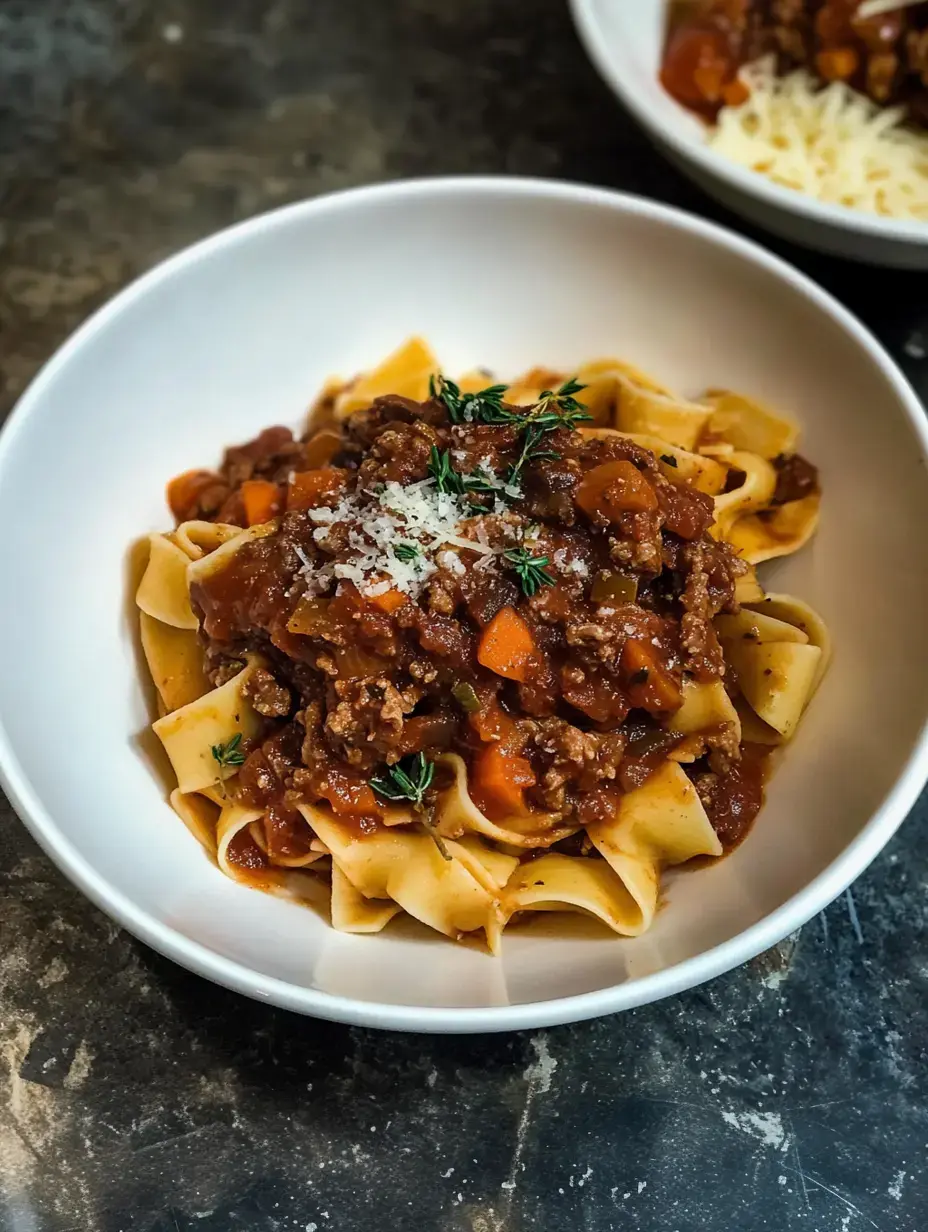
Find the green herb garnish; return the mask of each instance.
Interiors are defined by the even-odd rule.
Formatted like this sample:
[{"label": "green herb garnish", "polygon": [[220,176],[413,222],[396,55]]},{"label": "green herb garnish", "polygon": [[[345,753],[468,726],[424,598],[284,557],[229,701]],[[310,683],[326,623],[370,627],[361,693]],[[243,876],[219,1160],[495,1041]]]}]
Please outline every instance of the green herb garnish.
[{"label": "green herb garnish", "polygon": [[438,491],[451,494],[458,494],[463,492],[463,477],[455,470],[448,450],[439,451],[437,445],[431,447],[427,473],[435,480]]},{"label": "green herb garnish", "polygon": [[429,388],[430,396],[444,404],[451,422],[455,424],[466,422],[498,423],[505,422],[507,413],[502,405],[502,396],[509,386],[501,384],[493,385],[475,393],[462,393],[459,386],[454,382],[439,374],[430,377]]},{"label": "green herb garnish", "polygon": [[555,585],[555,580],[546,570],[549,560],[548,556],[534,556],[523,548],[508,549],[503,554],[503,559],[513,567],[525,596],[532,597],[544,585]]},{"label": "green herb garnish", "polygon": [[473,422],[494,425],[512,424],[524,429],[529,423],[546,423],[552,427],[574,427],[579,422],[593,419],[575,396],[586,387],[573,378],[568,379],[557,391],[543,390],[538,402],[530,407],[504,406],[503,396],[509,387],[504,384],[493,385],[475,393],[462,393],[458,385],[441,375],[430,377],[430,395],[445,405],[452,423]]},{"label": "green herb garnish", "polygon": [[402,543],[395,545],[392,550],[394,557],[402,563],[410,563],[421,555],[420,548],[412,543]]},{"label": "green herb garnish", "polygon": [[[561,428],[572,430],[581,422],[592,420],[585,407],[575,396],[586,387],[573,378],[566,380],[557,391],[543,390],[537,403],[530,407],[508,407],[501,401],[508,386],[496,384],[474,394],[463,394],[455,383],[440,375],[430,377],[430,395],[444,403],[452,423],[471,422],[515,427],[521,434],[519,457],[506,472],[506,485],[516,485],[526,464],[547,459],[557,460],[560,454],[539,446],[546,434]],[[492,485],[485,475],[460,476],[454,469],[447,451],[440,452],[433,446],[428,472],[436,479],[439,490],[460,494],[468,492],[491,492],[512,497]]]},{"label": "green herb garnish", "polygon": [[[220,785],[223,785],[226,777],[224,771],[229,768],[239,768],[246,760],[246,756],[241,750],[242,733],[238,732],[228,742],[211,746],[211,755],[218,765]],[[224,795],[224,786],[221,787]]]},{"label": "green herb garnish", "polygon": [[469,475],[464,475],[455,468],[448,449],[440,451],[434,444],[431,448],[428,466],[428,473],[435,481],[439,492],[457,495],[468,495],[473,493],[494,494],[499,490],[490,477],[481,468]]},{"label": "green herb garnish", "polygon": [[545,390],[536,404],[517,417],[522,433],[522,447],[518,458],[508,469],[506,477],[509,484],[519,483],[521,473],[526,464],[547,459],[556,460],[561,456],[555,451],[539,447],[542,440],[550,432],[560,429],[574,430],[580,422],[593,420],[574,395],[586,387],[571,378],[556,391]]},{"label": "green herb garnish", "polygon": [[522,448],[516,461],[508,467],[506,474],[506,484],[514,487],[521,483],[521,472],[527,463],[545,460],[558,460],[561,455],[555,450],[538,448],[546,433],[560,425],[556,424],[549,426],[545,424],[531,422],[524,428],[521,440]]},{"label": "green herb garnish", "polygon": [[418,811],[424,808],[424,797],[433,780],[435,765],[427,759],[423,753],[420,752],[386,768],[383,776],[370,779],[370,785],[377,794],[390,801],[409,800]]},{"label": "green herb garnish", "polygon": [[539,401],[530,411],[532,418],[537,421],[541,416],[554,414],[560,422],[555,426],[564,426],[572,428],[579,422],[592,419],[583,404],[576,399],[575,395],[587,387],[570,377],[556,392],[548,390],[542,391]]},{"label": "green herb garnish", "polygon": [[390,802],[409,801],[416,812],[420,814],[420,819],[434,841],[444,859],[450,861],[452,857],[435,827],[432,811],[425,798],[434,778],[435,764],[427,759],[424,753],[420,752],[385,768],[384,774],[370,779],[369,783],[374,792]]},{"label": "green herb garnish", "polygon": [[211,746],[211,753],[221,769],[228,767],[236,767],[244,764],[246,759],[245,755],[240,749],[242,733],[237,733],[226,743],[221,743],[217,745]]}]

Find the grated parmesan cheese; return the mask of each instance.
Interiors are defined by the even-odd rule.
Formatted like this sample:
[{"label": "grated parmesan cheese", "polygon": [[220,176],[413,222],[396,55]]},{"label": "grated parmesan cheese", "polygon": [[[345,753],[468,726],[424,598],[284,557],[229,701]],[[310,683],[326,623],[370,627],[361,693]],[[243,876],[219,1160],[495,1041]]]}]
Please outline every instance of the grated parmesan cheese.
[{"label": "grated parmesan cheese", "polygon": [[928,222],[928,136],[903,127],[904,111],[900,108],[881,108],[845,84],[836,81],[823,88],[808,72],[800,71],[777,78],[773,61],[766,59],[745,67],[739,75],[751,94],[743,105],[723,108],[707,140],[711,148],[735,162],[764,175],[776,183],[828,203],[899,219]]},{"label": "grated parmesan cheese", "polygon": [[571,558],[567,548],[562,547],[556,550],[553,555],[553,562],[562,572],[573,573],[582,578],[586,578],[589,573],[588,566],[582,558],[576,557]]},{"label": "grated parmesan cheese", "polygon": [[449,550],[446,550],[439,553],[437,557],[437,562],[439,566],[459,576],[466,574],[466,567],[464,563],[456,553]]},{"label": "grated parmesan cheese", "polygon": [[[375,596],[394,588],[415,597],[440,566],[460,575],[467,567],[452,547],[468,550],[491,561],[495,554],[482,523],[462,497],[439,491],[431,478],[404,486],[392,481],[373,492],[363,491],[342,496],[335,506],[309,510],[310,519],[317,524],[312,538],[325,549],[335,526],[347,527],[347,545],[351,552],[350,560],[333,560],[317,566],[297,548],[302,564],[299,574],[306,579],[307,593],[322,594],[337,580],[351,581],[366,595]],[[393,549],[400,544],[416,548],[416,555],[406,561],[397,558]],[[471,538],[467,531],[473,531],[478,539]]]}]

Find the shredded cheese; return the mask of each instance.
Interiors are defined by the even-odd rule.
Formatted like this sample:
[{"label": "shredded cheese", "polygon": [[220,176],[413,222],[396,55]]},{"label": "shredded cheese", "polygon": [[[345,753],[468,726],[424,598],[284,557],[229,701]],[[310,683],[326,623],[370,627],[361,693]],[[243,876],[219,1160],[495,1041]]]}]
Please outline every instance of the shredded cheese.
[{"label": "shredded cheese", "polygon": [[723,108],[707,141],[711,147],[731,160],[764,175],[776,183],[833,204],[899,219],[928,221],[928,136],[903,128],[904,113],[901,108],[881,108],[843,83],[834,82],[823,88],[809,73],[799,71],[782,78],[776,75],[773,60],[767,59],[745,67],[740,76],[751,93],[745,104]]},{"label": "shredded cheese", "polygon": [[567,548],[559,548],[554,552],[553,557],[554,564],[563,572],[576,574],[579,578],[587,578],[589,571],[586,562],[580,557],[571,556]]},{"label": "shredded cheese", "polygon": [[[302,564],[298,574],[305,579],[307,594],[325,593],[338,579],[352,582],[366,595],[375,596],[394,588],[415,598],[429,578],[441,567],[460,575],[466,567],[453,548],[463,549],[490,559],[497,553],[488,543],[482,521],[462,497],[439,491],[433,479],[426,479],[406,486],[391,481],[373,492],[364,491],[343,495],[335,506],[309,510],[309,519],[317,524],[312,537],[324,550],[332,542],[337,558],[318,566],[298,550]],[[393,549],[402,545],[415,550],[398,558]],[[347,541],[349,559],[338,559]],[[345,527],[333,542],[333,531]]]}]

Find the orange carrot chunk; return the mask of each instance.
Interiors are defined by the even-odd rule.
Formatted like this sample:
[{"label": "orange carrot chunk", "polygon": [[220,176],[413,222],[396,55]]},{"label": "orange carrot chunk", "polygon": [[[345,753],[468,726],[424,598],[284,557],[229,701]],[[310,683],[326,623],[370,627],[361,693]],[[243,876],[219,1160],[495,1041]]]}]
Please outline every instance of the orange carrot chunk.
[{"label": "orange carrot chunk", "polygon": [[617,521],[624,512],[647,512],[655,510],[658,505],[657,496],[652,483],[628,460],[618,460],[601,464],[586,473],[577,490],[576,503],[588,516],[600,515],[610,521]]},{"label": "orange carrot chunk", "polygon": [[744,82],[737,78],[724,86],[722,92],[722,98],[726,106],[732,107],[736,107],[740,106],[750,98],[750,91]]},{"label": "orange carrot chunk", "polygon": [[346,472],[340,469],[328,467],[322,467],[295,473],[292,477],[289,484],[287,496],[287,510],[301,510],[324,507],[335,502],[346,484]]},{"label": "orange carrot chunk", "polygon": [[628,639],[624,645],[620,660],[620,669],[627,687],[629,700],[632,706],[642,708],[653,714],[677,710],[682,703],[682,695],[677,683],[661,661],[657,650],[650,643],[637,639]]},{"label": "orange carrot chunk", "polygon": [[167,486],[167,501],[173,515],[179,521],[189,520],[195,515],[197,503],[200,496],[207,488],[223,484],[221,477],[211,471],[194,469],[186,471],[172,479]]},{"label": "orange carrot chunk", "polygon": [[821,76],[827,81],[846,81],[854,75],[860,63],[859,56],[856,50],[850,46],[825,49],[816,54],[816,66]]},{"label": "orange carrot chunk", "polygon": [[480,749],[473,759],[471,771],[473,792],[477,803],[496,817],[525,813],[524,788],[534,785],[537,780],[529,762],[521,756],[506,753],[498,744],[490,744]]},{"label": "orange carrot chunk", "polygon": [[303,448],[303,463],[306,469],[326,467],[342,446],[342,437],[340,433],[332,429],[325,428],[320,430],[313,435]]},{"label": "orange carrot chunk", "polygon": [[703,111],[714,111],[720,100],[722,88],[734,75],[735,67],[730,49],[723,33],[702,21],[684,25],[672,31],[665,49],[660,79],[665,89],[680,102]]},{"label": "orange carrot chunk", "polygon": [[497,674],[524,684],[531,676],[536,662],[536,648],[529,626],[513,607],[507,606],[500,610],[484,630],[479,643],[477,657],[480,663]]},{"label": "orange carrot chunk", "polygon": [[358,774],[331,765],[326,770],[323,780],[316,785],[316,791],[320,797],[327,800],[337,815],[352,817],[382,815],[382,808],[369,784]]},{"label": "orange carrot chunk", "polygon": [[407,600],[407,596],[397,589],[392,588],[382,593],[364,596],[368,602],[382,612],[392,614],[405,604]]},{"label": "orange carrot chunk", "polygon": [[247,480],[243,482],[241,490],[247,525],[252,526],[268,522],[280,512],[282,503],[280,489],[276,484],[263,480]]}]

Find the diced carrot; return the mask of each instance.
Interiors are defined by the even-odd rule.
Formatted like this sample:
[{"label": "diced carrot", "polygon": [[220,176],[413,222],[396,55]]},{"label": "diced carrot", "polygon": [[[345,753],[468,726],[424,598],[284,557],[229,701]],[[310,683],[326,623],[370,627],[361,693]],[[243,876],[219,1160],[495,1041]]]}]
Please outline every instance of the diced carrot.
[{"label": "diced carrot", "polygon": [[660,75],[661,83],[671,95],[684,104],[702,110],[715,109],[719,101],[722,87],[733,76],[734,66],[730,48],[722,32],[705,22],[697,21],[672,30],[665,49]]},{"label": "diced carrot", "polygon": [[750,96],[750,90],[744,82],[737,78],[724,86],[722,92],[722,99],[726,106],[733,107],[738,107],[747,101]]},{"label": "diced carrot", "polygon": [[395,588],[391,588],[383,593],[365,596],[368,602],[382,612],[392,614],[407,602],[407,596]]},{"label": "diced carrot", "polygon": [[682,694],[676,682],[661,660],[656,648],[646,641],[632,638],[626,641],[621,654],[620,667],[628,689],[629,699],[633,707],[640,707],[652,713],[675,711],[682,703]]},{"label": "diced carrot", "polygon": [[503,677],[523,683],[530,678],[536,659],[536,646],[529,626],[513,607],[508,606],[501,609],[482,633],[477,652],[478,662]]},{"label": "diced carrot", "polygon": [[328,465],[343,443],[341,434],[333,429],[325,428],[315,433],[303,447],[304,464],[307,469],[318,468]]},{"label": "diced carrot", "polygon": [[628,460],[618,460],[597,465],[585,475],[577,490],[576,503],[589,517],[599,513],[610,521],[616,521],[623,512],[646,512],[655,510],[658,504],[656,492],[646,477]]},{"label": "diced carrot", "polygon": [[287,499],[287,510],[302,510],[322,507],[335,501],[345,486],[347,478],[346,472],[340,469],[328,467],[322,467],[297,473],[293,475],[288,488]]},{"label": "diced carrot", "polygon": [[324,780],[317,788],[318,794],[328,801],[336,814],[346,816],[378,816],[382,814],[382,808],[368,783],[358,775],[330,765],[326,771]]},{"label": "diced carrot", "polygon": [[693,82],[700,95],[709,103],[716,103],[721,99],[728,67],[722,63],[708,63],[695,68],[693,75]]},{"label": "diced carrot", "polygon": [[222,478],[212,471],[194,469],[185,472],[175,477],[168,483],[166,491],[167,502],[172,513],[178,521],[190,520],[195,514],[197,504],[200,494],[211,486],[222,485]]},{"label": "diced carrot", "polygon": [[535,784],[536,776],[529,762],[521,756],[508,754],[497,744],[490,744],[480,749],[474,757],[471,770],[473,791],[477,803],[497,817],[525,813],[524,789]]},{"label": "diced carrot", "polygon": [[859,66],[860,60],[856,49],[851,46],[824,49],[816,55],[816,66],[823,79],[827,81],[847,81],[853,76]]},{"label": "diced carrot", "polygon": [[263,480],[247,480],[243,482],[241,490],[247,524],[251,526],[268,522],[280,512],[282,503],[280,488],[276,484]]}]

